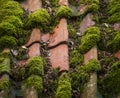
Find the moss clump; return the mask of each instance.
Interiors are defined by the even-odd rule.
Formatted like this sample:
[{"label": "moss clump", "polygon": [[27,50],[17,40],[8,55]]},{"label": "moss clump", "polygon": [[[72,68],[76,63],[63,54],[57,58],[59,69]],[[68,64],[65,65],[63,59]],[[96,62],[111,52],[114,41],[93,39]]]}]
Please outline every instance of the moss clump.
[{"label": "moss clump", "polygon": [[23,81],[24,79],[28,77],[27,73],[26,75],[27,71],[27,68],[23,66],[24,67],[18,66],[17,65],[14,69],[14,66],[11,66],[11,74],[14,79],[14,81],[19,82],[19,81]]},{"label": "moss clump", "polygon": [[52,7],[58,7],[60,5],[58,4],[59,0],[50,0]]},{"label": "moss clump", "polygon": [[80,0],[74,1],[73,3],[73,0],[70,0],[69,3],[70,5],[78,7],[79,5],[80,7]]},{"label": "moss clump", "polygon": [[117,96],[120,92],[120,80],[119,76],[120,72],[120,61],[114,63],[109,71],[107,76],[101,80],[99,84],[100,86],[99,85],[100,91],[102,94],[104,98],[108,98]]},{"label": "moss clump", "polygon": [[[77,67],[76,68],[76,69],[70,72],[70,76],[72,80],[71,79],[72,86],[72,90],[78,92],[79,94],[83,92],[84,86],[84,84],[88,82],[89,76],[89,75],[86,69],[86,66],[79,66]],[[75,95],[73,91],[73,96],[76,96],[76,93]]]},{"label": "moss clump", "polygon": [[10,36],[4,36],[0,38],[0,48],[12,48],[16,46],[17,45],[16,40],[14,37]]},{"label": "moss clump", "polygon": [[20,17],[24,16],[23,15],[23,11],[19,3],[15,1],[9,1],[5,3],[3,3],[3,4],[0,11],[0,19],[1,19],[5,16],[14,15]]},{"label": "moss clump", "polygon": [[43,88],[42,82],[42,78],[36,75],[31,75],[31,76],[27,78],[24,82],[24,87],[27,88],[34,87],[38,92],[42,92]]},{"label": "moss clump", "polygon": [[8,22],[4,22],[0,23],[0,35],[14,35],[16,32],[16,27],[12,24]]},{"label": "moss clump", "polygon": [[94,46],[96,45],[96,44],[100,39],[100,33],[99,28],[95,27],[91,27],[89,28],[85,31],[85,35],[83,36],[81,40],[81,44],[79,48],[80,48],[80,52],[82,53],[86,53],[88,51]]},{"label": "moss clump", "polygon": [[97,13],[98,12],[99,6],[99,0],[80,0],[80,3],[84,5],[87,5],[88,7],[85,13],[90,13],[88,12]]},{"label": "moss clump", "polygon": [[88,72],[95,71],[99,71],[101,69],[100,62],[98,60],[92,59],[90,61],[89,59],[88,65],[87,63],[86,68]]},{"label": "moss clump", "polygon": [[0,57],[7,58],[11,58],[12,56],[10,52],[11,51],[7,51],[0,53]]},{"label": "moss clump", "polygon": [[21,27],[19,28],[23,27],[23,24],[20,18],[16,16],[7,16],[3,18],[3,22],[7,22],[15,26],[16,27]]},{"label": "moss clump", "polygon": [[71,17],[73,12],[72,9],[71,9],[67,6],[60,6],[57,11],[56,13],[56,17],[59,19],[64,18],[70,18]]},{"label": "moss clump", "polygon": [[118,0],[110,0],[108,9],[108,13],[110,17],[109,16],[108,22],[111,23],[120,22],[120,16],[119,18],[120,14],[120,1]]},{"label": "moss clump", "polygon": [[5,58],[1,57],[0,58],[0,63],[2,63],[3,62]]},{"label": "moss clump", "polygon": [[83,55],[78,52],[80,51],[76,50],[73,50],[70,54],[70,66],[73,68],[77,66],[80,66],[83,62]]},{"label": "moss clump", "polygon": [[49,14],[47,10],[45,9],[40,9],[32,13],[28,16],[27,26],[30,27],[37,27],[42,29],[46,29],[48,26],[49,24],[50,26],[51,19]]},{"label": "moss clump", "polygon": [[114,32],[115,35],[112,41],[109,41],[107,44],[107,48],[110,49],[111,52],[115,52],[119,50],[120,48],[120,31],[116,31],[118,32]]},{"label": "moss clump", "polygon": [[28,65],[29,69],[28,73],[29,75],[33,74],[38,75],[43,75],[44,73],[44,66],[43,68],[44,64],[44,59],[41,57],[34,57],[30,59]]},{"label": "moss clump", "polygon": [[1,36],[0,41],[1,46],[0,44],[0,46],[1,50],[5,48],[12,48],[17,45],[18,40],[20,36],[20,33],[23,32],[23,24],[21,20],[21,19],[23,15],[23,11],[19,3],[15,1],[11,0],[1,0],[0,3],[0,38]]},{"label": "moss clump", "polygon": [[62,73],[62,75],[60,77],[58,84],[57,92],[56,93],[55,98],[71,98],[71,89],[72,91],[70,79],[67,73],[63,72],[65,73]]},{"label": "moss clump", "polygon": [[18,50],[18,54],[15,56],[17,60],[24,60],[28,59],[28,48],[25,49],[25,48],[20,47]]},{"label": "moss clump", "polygon": [[0,74],[2,74],[6,72],[6,73],[10,73],[10,67],[9,69],[10,60],[6,58],[6,59],[3,60],[1,64],[0,62]]},{"label": "moss clump", "polygon": [[10,82],[8,78],[6,77],[5,77],[1,79],[0,84],[0,90],[9,90],[10,84]]},{"label": "moss clump", "polygon": [[89,78],[90,75],[88,75],[92,72],[97,72],[101,69],[99,61],[94,59],[90,59],[92,60],[89,60],[88,64],[83,66],[77,66],[75,70],[70,72],[70,75],[72,79],[72,86],[73,90],[77,91],[78,93],[82,93],[84,88],[84,84],[88,82]]},{"label": "moss clump", "polygon": [[109,49],[107,45],[109,41],[111,41],[112,38],[114,38],[115,34],[111,27],[108,27],[104,26],[109,24],[107,24],[104,24],[100,25],[99,29],[100,27],[100,37],[101,35],[100,40],[97,44],[97,45],[100,50],[107,51],[111,51],[110,46]]},{"label": "moss clump", "polygon": [[71,25],[68,25],[68,31],[71,39],[72,38],[76,38],[76,32],[75,28]]}]

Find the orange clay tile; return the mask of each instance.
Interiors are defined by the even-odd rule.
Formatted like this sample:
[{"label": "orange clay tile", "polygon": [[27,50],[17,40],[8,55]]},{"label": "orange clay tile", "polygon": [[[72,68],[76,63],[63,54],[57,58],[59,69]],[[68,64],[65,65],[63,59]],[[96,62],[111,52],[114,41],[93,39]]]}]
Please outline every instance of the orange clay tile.
[{"label": "orange clay tile", "polygon": [[64,41],[68,41],[68,36],[67,23],[66,19],[61,19],[58,25],[55,27],[53,33],[54,31],[54,33],[50,35],[50,45],[49,43],[48,47],[56,46],[55,45],[59,44],[59,43]]},{"label": "orange clay tile", "polygon": [[65,70],[69,70],[69,66],[68,57],[69,59],[68,54],[68,46],[65,44],[61,44],[63,45],[60,45],[50,50],[50,57],[49,57],[51,64],[53,68],[58,68],[59,66],[60,70],[60,71]]},{"label": "orange clay tile", "polygon": [[25,46],[29,46],[32,42],[39,41],[40,41],[40,30],[38,28],[34,28],[36,29],[33,29],[32,33],[31,33],[29,41],[25,44]]},{"label": "orange clay tile", "polygon": [[41,8],[42,7],[42,3],[41,0],[27,0],[25,1],[20,5],[24,8],[24,9],[30,11],[28,12],[32,12]]},{"label": "orange clay tile", "polygon": [[97,55],[97,49],[98,48],[95,47],[91,48],[88,52],[84,54],[84,64],[87,64],[90,59],[97,59],[98,58]]}]

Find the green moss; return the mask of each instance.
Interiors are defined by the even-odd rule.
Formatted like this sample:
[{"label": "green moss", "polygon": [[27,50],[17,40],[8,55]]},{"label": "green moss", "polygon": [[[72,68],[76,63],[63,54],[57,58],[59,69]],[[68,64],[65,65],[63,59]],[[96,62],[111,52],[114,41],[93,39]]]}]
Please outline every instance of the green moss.
[{"label": "green moss", "polygon": [[87,65],[86,64],[86,69],[88,72],[95,71],[99,71],[101,69],[100,62],[98,60],[92,59],[90,60],[89,61]]},{"label": "green moss", "polygon": [[108,22],[111,23],[120,22],[120,18],[119,15],[120,17],[120,12],[116,13],[115,13],[109,17]]},{"label": "green moss", "polygon": [[98,5],[94,3],[90,5],[89,4],[87,12],[91,12],[96,13],[98,12]]},{"label": "green moss", "polygon": [[0,0],[0,3],[2,6],[3,2],[14,1],[12,0]]},{"label": "green moss", "polygon": [[16,46],[17,45],[16,40],[14,37],[10,36],[4,36],[0,38],[0,48],[12,48]]},{"label": "green moss", "polygon": [[72,9],[71,9],[67,6],[60,6],[57,11],[56,13],[56,17],[60,19],[61,18],[70,18],[71,17],[73,12]]},{"label": "green moss", "polygon": [[119,61],[115,63],[114,63],[111,68],[107,76],[100,81],[100,91],[102,94],[104,98],[110,98],[114,96],[114,97],[118,95],[120,92],[120,78],[118,78],[120,73],[120,62]]},{"label": "green moss", "polygon": [[27,68],[23,66],[21,67],[22,66],[18,66],[14,68],[14,66],[12,66],[11,69],[11,74],[14,79],[14,81],[18,82],[21,81],[22,81],[28,77],[27,72]]},{"label": "green moss", "polygon": [[75,68],[73,67],[80,66],[83,62],[83,55],[78,52],[80,51],[76,50],[73,50],[70,54],[70,67]]},{"label": "green moss", "polygon": [[96,44],[100,39],[100,33],[99,28],[95,27],[91,27],[89,28],[85,31],[85,35],[83,36],[81,40],[81,44],[79,48],[80,48],[80,52],[82,53],[86,53],[88,51],[94,46],[96,45]]},{"label": "green moss", "polygon": [[69,2],[70,5],[78,7],[80,5],[80,1],[79,0],[75,1],[71,0]]},{"label": "green moss", "polygon": [[71,38],[75,38],[76,37],[75,34],[76,36],[76,31],[74,27],[72,25],[68,25],[68,30],[70,37]]},{"label": "green moss", "polygon": [[37,27],[43,29],[47,29],[48,25],[50,25],[51,19],[49,14],[47,10],[45,9],[40,9],[32,13],[28,16],[27,26],[30,27],[34,27],[32,28]]},{"label": "green moss", "polygon": [[96,22],[99,22],[98,15],[96,14],[95,13],[92,20]]},{"label": "green moss", "polygon": [[0,63],[2,63],[3,62],[5,58],[1,57],[0,58]]},{"label": "green moss", "polygon": [[82,93],[83,92],[85,83],[87,83],[89,79],[90,73],[94,71],[95,72],[99,71],[101,67],[100,68],[100,64],[98,60],[92,59],[90,60],[89,60],[88,64],[83,66],[77,66],[75,70],[70,72],[70,76],[72,79],[72,89],[77,91],[78,93]]},{"label": "green moss", "polygon": [[10,84],[9,79],[6,77],[5,77],[1,79],[0,84],[0,90],[9,90]]},{"label": "green moss", "polygon": [[12,24],[7,22],[3,22],[1,23],[0,24],[0,36],[3,35],[14,35],[16,32],[16,27]]},{"label": "green moss", "polygon": [[110,0],[108,9],[108,13],[110,17],[109,16],[108,22],[111,23],[120,22],[120,16],[119,18],[120,14],[120,1],[118,0]]},{"label": "green moss", "polygon": [[28,73],[29,75],[33,74],[38,75],[43,75],[44,73],[44,66],[43,68],[44,64],[44,59],[41,57],[34,57],[30,59],[28,65],[29,69]]},{"label": "green moss", "polygon": [[84,89],[84,84],[88,82],[89,76],[89,74],[86,69],[86,66],[78,66],[75,70],[70,72],[71,81],[72,85],[71,83],[72,87],[72,90],[78,92],[78,93],[82,93]]},{"label": "green moss", "polygon": [[60,1],[58,0],[50,0],[50,1],[52,5],[52,7],[58,7],[59,6],[58,2]]},{"label": "green moss", "polygon": [[5,3],[4,2],[0,10],[0,16],[1,20],[4,16],[14,15],[20,17],[24,16],[23,15],[23,11],[19,3],[15,1],[9,1]]},{"label": "green moss", "polygon": [[113,39],[114,40],[110,40],[107,44],[107,48],[109,48],[111,52],[115,52],[119,50],[120,48],[120,31],[116,31],[118,32],[113,32],[116,34]]},{"label": "green moss", "polygon": [[60,77],[57,90],[55,97],[56,98],[71,98],[71,89],[72,91],[70,79],[67,73],[63,72],[65,73],[62,73],[62,75]]},{"label": "green moss", "polygon": [[16,27],[23,27],[23,23],[22,23],[21,19],[16,16],[7,16],[3,18],[3,22],[7,22],[15,26]]},{"label": "green moss", "polygon": [[27,78],[24,82],[24,87],[27,88],[34,87],[38,92],[42,92],[43,88],[42,82],[42,78],[36,75],[31,75],[31,76]]},{"label": "green moss", "polygon": [[94,3],[99,4],[99,0],[81,0],[80,3],[83,4],[89,4]]},{"label": "green moss", "polygon": [[[19,3],[15,1],[12,1],[12,0],[7,0],[3,2],[3,1],[1,1],[1,6],[0,6],[0,36],[2,39],[0,41],[3,41],[3,42],[0,42],[1,43],[3,44],[0,47],[2,47],[2,48],[9,48],[8,46],[10,46],[10,49],[12,46],[17,46],[15,45],[16,44],[16,42],[19,42],[16,39],[18,39],[18,37],[21,37],[19,35],[20,32],[24,32],[22,31],[23,29],[22,27],[23,27],[23,24],[21,20],[23,14],[23,11]],[[7,39],[7,36],[12,36],[15,37],[15,38],[12,38],[10,37]],[[7,45],[6,43],[8,43],[9,44],[7,41],[9,40],[10,41],[10,45]],[[4,37],[5,35],[6,37]],[[13,44],[11,45],[11,43]],[[6,36],[6,35],[8,35]],[[15,39],[15,38],[17,38]],[[5,45],[6,44],[6,46]],[[5,40],[4,39],[5,39]],[[10,40],[11,40],[11,41]],[[15,42],[16,41],[16,42]],[[3,46],[2,46],[3,45]],[[11,45],[11,46],[10,45]],[[7,46],[7,47],[6,47]]]},{"label": "green moss", "polygon": [[10,60],[6,58],[7,59],[4,59],[2,63],[0,65],[0,74],[4,73],[5,72],[10,73],[10,66],[9,66],[10,64]]},{"label": "green moss", "polygon": [[85,13],[85,14],[90,12],[94,13],[98,13],[99,5],[99,0],[80,0],[80,4],[87,5],[88,7]]},{"label": "green moss", "polygon": [[25,49],[21,47],[18,49],[18,53],[16,57],[17,60],[23,60],[28,59],[28,49]]},{"label": "green moss", "polygon": [[0,57],[7,58],[9,58],[9,60],[12,56],[10,52],[11,51],[8,51],[0,53]]},{"label": "green moss", "polygon": [[107,45],[109,41],[111,41],[112,38],[114,38],[115,34],[112,28],[110,27],[106,27],[105,25],[106,25],[110,26],[108,24],[104,24],[102,25],[100,25],[99,29],[100,27],[100,37],[101,35],[100,40],[97,44],[97,45],[100,50],[107,51],[111,51],[111,50],[110,46],[108,49],[108,45]]},{"label": "green moss", "polygon": [[29,30],[30,31],[22,29],[18,31],[20,32],[17,33],[18,37],[17,35],[17,40],[18,46],[21,46],[25,44],[26,42],[27,44],[27,40],[28,41],[30,36],[29,36],[32,32]]}]

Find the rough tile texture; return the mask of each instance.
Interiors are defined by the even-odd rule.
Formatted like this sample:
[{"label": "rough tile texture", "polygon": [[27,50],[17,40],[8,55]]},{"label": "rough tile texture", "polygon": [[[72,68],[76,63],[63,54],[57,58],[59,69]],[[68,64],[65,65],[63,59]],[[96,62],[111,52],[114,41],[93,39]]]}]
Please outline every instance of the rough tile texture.
[{"label": "rough tile texture", "polygon": [[[82,95],[82,98],[99,98],[95,95],[97,95],[97,74],[95,73],[91,73],[90,76],[90,81],[86,84],[86,88],[84,90],[85,93]],[[94,93],[93,94],[93,92],[94,92]]]},{"label": "rough tile texture", "polygon": [[119,59],[120,59],[120,50],[114,54],[114,58],[115,57]]},{"label": "rough tile texture", "polygon": [[91,26],[95,25],[95,22],[92,20],[93,16],[92,14],[87,14],[85,18],[83,20],[80,25],[80,29],[79,29],[81,33],[84,33],[87,28]]},{"label": "rough tile texture", "polygon": [[27,46],[28,46],[32,43],[36,41],[40,41],[40,30],[38,28],[34,28],[36,29],[33,29],[31,34],[30,37],[29,41],[24,45]]},{"label": "rough tile texture", "polygon": [[42,42],[46,42],[49,41],[50,37],[50,33],[46,33],[46,34],[41,33],[41,38],[40,38]]},{"label": "rough tile texture", "polygon": [[84,14],[86,11],[88,7],[87,5],[81,5],[79,10],[80,12],[80,14]]},{"label": "rough tile texture", "polygon": [[39,56],[40,54],[40,44],[38,43],[33,44],[30,48],[29,46],[29,53],[28,51],[29,58],[36,56]]},{"label": "rough tile texture", "polygon": [[50,39],[50,45],[49,43],[48,47],[56,46],[55,45],[59,44],[59,43],[64,41],[68,41],[68,36],[67,23],[66,19],[61,19],[58,25],[54,28],[53,32],[55,33],[53,34],[51,34]]},{"label": "rough tile texture", "polygon": [[59,5],[66,5],[67,7],[68,3],[68,0],[59,0]]},{"label": "rough tile texture", "polygon": [[50,57],[49,58],[53,68],[58,68],[59,66],[60,70],[60,71],[65,70],[69,70],[69,66],[68,59],[69,58],[68,55],[68,46],[65,44],[61,44],[63,45],[60,45],[50,50]]},{"label": "rough tile texture", "polygon": [[32,12],[41,8],[42,7],[42,3],[41,0],[27,0],[25,1],[20,5],[24,8],[24,9],[30,11],[28,12]]},{"label": "rough tile texture", "polygon": [[120,23],[115,23],[113,26],[114,30],[120,30]]},{"label": "rough tile texture", "polygon": [[90,59],[97,59],[98,58],[97,55],[97,49],[98,48],[95,47],[91,48],[88,52],[84,54],[84,64],[87,64]]}]

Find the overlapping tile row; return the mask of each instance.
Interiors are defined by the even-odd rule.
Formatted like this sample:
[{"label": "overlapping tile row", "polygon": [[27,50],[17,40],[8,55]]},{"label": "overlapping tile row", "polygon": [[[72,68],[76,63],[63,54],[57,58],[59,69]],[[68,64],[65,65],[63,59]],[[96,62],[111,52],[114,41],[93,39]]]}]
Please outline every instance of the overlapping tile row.
[{"label": "overlapping tile row", "polygon": [[[41,36],[41,32],[40,29],[36,28],[35,27],[32,31],[32,32],[28,41],[24,46],[27,48],[28,48],[28,58],[25,60],[21,60],[17,62],[19,66],[20,65],[26,65],[28,64],[28,60],[31,58],[38,56],[40,56],[40,42],[41,38],[40,40]],[[41,0],[26,0],[28,1],[24,1],[21,5],[22,7],[30,13],[35,11],[41,8],[42,7],[42,3]],[[27,98],[38,98],[38,94],[37,91],[34,86],[30,86],[32,87],[26,88],[26,90],[24,92],[24,97]]]},{"label": "overlapping tile row", "polygon": [[[54,29],[54,34],[51,34],[50,37],[50,42],[48,46],[48,47],[52,47],[54,48],[52,48],[48,51],[50,51],[50,57],[49,57],[52,67],[55,68],[60,67],[60,70],[69,70],[69,65],[68,58],[69,60],[68,53],[68,48],[67,44],[66,44],[68,40],[68,36],[67,23],[66,19],[61,19],[59,23]],[[59,44],[61,43],[63,42],[63,44]],[[53,46],[57,46],[55,47]]]},{"label": "overlapping tile row", "polygon": [[[97,98],[97,93],[96,95],[97,91],[97,75],[95,71],[94,73],[90,73],[90,78],[84,89],[82,96],[82,98]],[[88,12],[86,16],[84,18],[80,24],[80,29],[79,29],[82,34],[84,34],[84,33],[86,30],[87,29],[93,26],[95,26],[96,22],[95,24],[95,21],[93,21],[94,14]],[[97,59],[98,55],[97,57],[97,47],[95,46],[93,47],[89,50],[89,51],[84,54],[84,63],[85,65],[88,64],[89,60],[94,59],[98,60]],[[81,5],[80,10],[80,11],[82,14],[86,13],[86,12],[88,9],[88,5]]]},{"label": "overlapping tile row", "polygon": [[[49,55],[50,53],[49,57],[48,57],[51,64],[53,68],[60,68],[60,71],[64,70],[68,71],[69,69],[69,62],[68,49],[68,45],[66,44],[68,41],[68,35],[67,24],[67,20],[64,18],[60,19],[60,20],[58,24],[54,29],[53,27],[53,34],[48,34],[50,33],[45,34],[42,34],[41,39],[43,42],[49,41],[48,47]],[[68,4],[68,0],[60,0],[59,3],[59,5],[63,5],[67,6]]]},{"label": "overlapping tile row", "polygon": [[[40,30],[38,28],[34,28],[32,31],[32,32],[28,41],[25,45],[22,46],[26,46],[24,47],[28,48],[29,52],[28,50],[28,59],[26,60],[20,60],[17,62],[19,66],[20,65],[24,65],[28,63],[29,58],[36,56],[39,56],[40,54]],[[33,45],[33,43],[34,43],[34,44]]]}]

